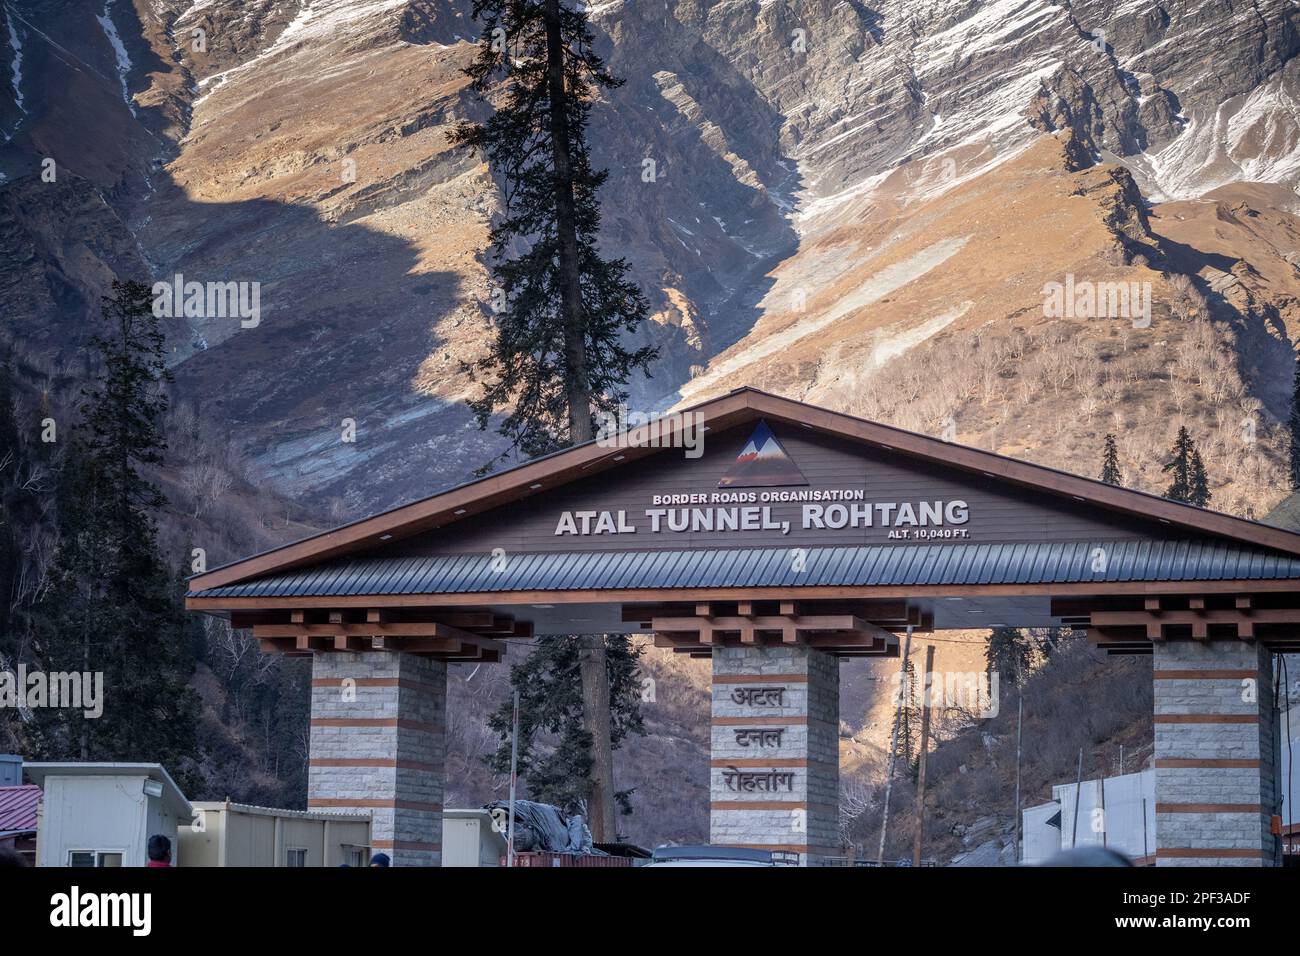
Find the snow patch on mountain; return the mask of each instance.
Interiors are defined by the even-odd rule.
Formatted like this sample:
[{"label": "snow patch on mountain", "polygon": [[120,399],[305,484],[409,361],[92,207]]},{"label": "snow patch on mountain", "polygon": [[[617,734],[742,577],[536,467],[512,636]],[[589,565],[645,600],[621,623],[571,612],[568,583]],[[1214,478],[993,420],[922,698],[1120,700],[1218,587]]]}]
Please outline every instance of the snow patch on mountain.
[{"label": "snow patch on mountain", "polygon": [[[385,53],[382,47],[346,55],[340,55],[339,46],[346,41],[373,34],[376,20],[395,16],[409,5],[409,0],[308,0],[269,46],[245,62],[202,79],[199,84],[200,95],[193,103],[194,112],[219,90],[233,88],[236,78],[253,77],[259,85],[266,82],[267,74],[264,68],[272,61],[309,56],[315,59],[326,59],[335,64],[334,69],[319,69],[314,64],[311,70],[299,70],[303,75],[294,81],[319,83],[363,58]],[[272,69],[280,69],[278,63]]]},{"label": "snow patch on mountain", "polygon": [[113,0],[106,0],[103,15],[95,15],[114,52],[115,62],[124,101],[133,116],[137,115],[136,107],[130,95],[129,78],[132,62],[119,34],[112,18]]},{"label": "snow patch on mountain", "polygon": [[970,301],[965,301],[916,326],[890,334],[888,329],[881,331],[883,337],[873,345],[870,361],[870,367],[877,368],[898,357],[937,334],[967,313],[974,303]]},{"label": "snow patch on mountain", "polygon": [[370,31],[367,21],[403,9],[409,5],[408,0],[313,0],[304,6],[297,16],[277,38],[267,54],[272,55],[286,49],[306,43],[336,40],[343,37],[361,35]]},{"label": "snow patch on mountain", "polygon": [[[961,249],[971,237],[964,236],[946,239],[931,245],[870,275],[852,291],[842,297],[829,309],[794,321],[780,330],[769,334],[711,364],[707,372],[686,384],[682,390],[683,397],[706,390],[710,383],[783,351],[795,343],[822,330],[853,312],[870,305],[943,264]],[[944,325],[959,317],[954,314]]]},{"label": "snow patch on mountain", "polygon": [[12,13],[6,8],[6,21],[9,43],[13,52],[13,60],[11,66],[11,82],[14,93],[15,104],[21,112],[26,113],[22,88],[22,72],[23,46],[12,17]]},{"label": "snow patch on mountain", "polygon": [[215,0],[195,0],[189,7],[178,15],[174,22],[180,24],[197,17],[202,12],[212,7]]},{"label": "snow patch on mountain", "polygon": [[1161,150],[1123,159],[1144,175],[1151,198],[1156,201],[1191,199],[1226,184],[1241,181],[1275,182],[1293,184],[1300,180],[1300,101],[1286,74],[1276,75],[1246,95],[1228,98],[1209,113],[1193,112],[1184,131]]}]

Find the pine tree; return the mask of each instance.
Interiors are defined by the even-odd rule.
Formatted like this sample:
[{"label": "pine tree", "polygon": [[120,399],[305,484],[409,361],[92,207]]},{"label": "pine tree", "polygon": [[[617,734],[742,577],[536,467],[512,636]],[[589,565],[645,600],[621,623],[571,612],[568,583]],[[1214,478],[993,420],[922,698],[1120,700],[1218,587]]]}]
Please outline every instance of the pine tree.
[{"label": "pine tree", "polygon": [[[597,194],[608,173],[593,166],[585,132],[595,93],[621,85],[596,53],[586,10],[570,8],[565,0],[474,0],[473,16],[483,24],[479,51],[466,72],[475,91],[491,98],[495,110],[484,124],[464,123],[454,132],[455,143],[482,150],[501,187],[505,213],[491,229],[494,331],[487,353],[470,369],[483,383],[483,393],[470,403],[480,428],[486,428],[495,413],[505,410],[497,431],[509,440],[509,451],[532,457],[593,438],[596,411],[613,412],[627,398],[626,383],[635,372],[646,373],[658,350],[648,346],[628,348],[624,338],[638,333],[647,319],[648,305],[622,258],[604,259],[597,248],[600,216]],[[574,648],[585,705],[581,715],[592,760],[589,781],[591,827],[596,839],[613,839],[614,819],[612,771],[614,689],[606,684],[614,639],[582,634]],[[574,748],[583,738],[575,730],[561,735]]]},{"label": "pine tree", "polygon": [[1037,642],[1026,632],[1016,628],[996,627],[991,631],[986,649],[986,662],[989,674],[998,674],[999,680],[1014,685],[1018,685],[1030,670],[1038,651]]},{"label": "pine tree", "polygon": [[176,645],[181,654],[182,665],[187,671],[192,670],[195,663],[203,658],[206,650],[207,637],[202,615],[187,612],[184,605],[184,596],[188,589],[188,578],[195,572],[191,565],[193,542],[187,535],[181,551],[181,559],[173,573],[172,588],[176,599],[173,603],[174,618],[171,626],[177,641]]},{"label": "pine tree", "polygon": [[[582,720],[584,705],[579,667],[579,637],[561,636],[541,639],[526,660],[511,667],[511,686],[520,693],[520,719],[518,769],[534,799],[554,804],[569,812],[589,812],[589,781],[593,768],[591,737]],[[636,673],[641,651],[624,635],[608,636],[606,660],[610,690],[611,742],[616,749],[629,733],[645,733],[639,706],[641,687]],[[490,763],[493,770],[506,775],[510,767],[513,700],[507,700],[489,719],[489,727],[500,736],[500,744]],[[614,794],[624,813],[630,813],[630,790]]]},{"label": "pine tree", "polygon": [[1191,471],[1188,502],[1202,508],[1207,506],[1212,497],[1208,487],[1208,478],[1204,464],[1198,450],[1193,447],[1190,467]]},{"label": "pine tree", "polygon": [[1173,459],[1162,468],[1162,472],[1171,474],[1171,482],[1163,497],[1179,502],[1190,503],[1192,499],[1193,464],[1192,459],[1194,444],[1185,426],[1181,426],[1172,451]]},{"label": "pine tree", "polygon": [[[20,426],[13,368],[0,362],[0,670],[13,668],[20,664],[39,665],[39,657],[33,644],[41,613],[39,603],[43,593],[43,544],[54,531],[48,500],[49,491],[40,457],[40,445]],[[23,752],[27,747],[27,715],[18,709],[0,709],[0,726],[7,732],[0,735],[0,746]]]},{"label": "pine tree", "polygon": [[[27,659],[29,623],[23,614],[26,609],[22,583],[24,558],[22,543],[34,523],[28,504],[33,496],[24,489],[21,476],[24,470],[24,450],[20,439],[12,391],[10,369],[0,362],[0,671],[11,670]],[[23,712],[17,708],[0,707],[0,749],[23,753],[27,746]]]},{"label": "pine tree", "polygon": [[1100,476],[1100,480],[1105,483],[1117,486],[1121,485],[1121,475],[1118,462],[1116,439],[1115,434],[1106,434],[1105,439],[1102,470]]},{"label": "pine tree", "polygon": [[1297,354],[1293,384],[1293,392],[1288,423],[1289,447],[1289,466],[1291,487],[1293,491],[1300,491],[1300,355]]},{"label": "pine tree", "polygon": [[0,364],[0,475],[11,475],[14,466],[22,451],[20,444],[19,431],[16,414],[12,383],[12,372],[7,364]]},{"label": "pine tree", "polygon": [[20,534],[19,475],[23,462],[23,449],[20,442],[11,384],[11,373],[7,365],[0,364],[0,657],[6,660],[16,654],[18,642],[14,633],[13,613],[21,568]]},{"label": "pine tree", "polygon": [[625,384],[636,370],[647,373],[657,350],[647,346],[629,349],[622,340],[647,321],[647,301],[628,275],[625,259],[603,259],[596,248],[600,217],[597,194],[608,173],[593,167],[585,133],[595,91],[620,86],[595,51],[586,11],[567,7],[565,0],[476,0],[472,15],[482,23],[480,48],[467,73],[479,94],[493,93],[495,111],[485,124],[462,124],[454,134],[457,143],[483,150],[502,187],[505,213],[492,229],[495,330],[489,351],[476,365],[486,384],[481,397],[471,403],[482,429],[499,409],[509,409],[498,429],[516,451],[530,457],[593,438],[593,412],[614,409],[626,398]]},{"label": "pine tree", "polygon": [[900,675],[898,703],[894,718],[894,726],[891,730],[891,739],[896,739],[895,758],[899,766],[906,766],[914,774],[919,758],[919,741],[922,716],[920,695],[914,660],[909,658]]},{"label": "pine tree", "polygon": [[52,710],[41,716],[42,749],[47,756],[163,762],[180,780],[192,781],[198,699],[187,683],[191,660],[177,638],[177,590],[158,549],[154,513],[166,500],[144,470],[161,463],[165,446],[160,424],[168,403],[162,386],[169,378],[163,359],[163,336],[152,313],[150,288],[135,282],[113,283],[113,297],[105,300],[106,331],[90,340],[99,364],[94,382],[83,391],[82,422],[60,469],[58,496],[60,542],[51,575],[52,586],[46,602],[50,621],[44,642],[49,670],[102,673],[104,690],[103,715],[90,720],[77,710]]}]

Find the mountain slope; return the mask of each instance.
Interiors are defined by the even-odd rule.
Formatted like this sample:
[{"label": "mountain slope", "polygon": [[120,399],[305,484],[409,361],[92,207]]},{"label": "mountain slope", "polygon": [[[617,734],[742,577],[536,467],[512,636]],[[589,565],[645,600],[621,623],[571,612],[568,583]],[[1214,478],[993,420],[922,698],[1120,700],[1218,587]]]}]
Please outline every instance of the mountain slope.
[{"label": "mountain slope", "polygon": [[[1213,318],[1237,327],[1228,337],[1248,395],[1277,415],[1275,376],[1294,307],[1285,239],[1297,181],[1296,32],[1289,3],[1050,3],[1045,0],[887,2],[872,8],[846,0],[614,3],[592,7],[600,45],[627,84],[599,104],[592,121],[598,160],[612,170],[605,196],[605,241],[628,257],[656,312],[642,336],[663,348],[655,377],[633,389],[639,406],[694,399],[747,380],[826,402],[872,407],[870,382],[932,336],[1023,326],[1047,281],[1152,281],[1157,317],[1171,305],[1162,283],[1181,272],[1209,293]],[[460,118],[483,115],[462,74],[476,30],[467,3],[448,0],[17,0],[5,8],[7,89],[0,90],[0,169],[8,178],[0,235],[13,252],[0,278],[22,301],[15,320],[54,354],[77,346],[79,327],[113,273],[261,283],[261,322],[252,329],[222,318],[177,318],[173,332],[177,375],[277,486],[355,512],[381,507],[462,478],[490,455],[491,439],[474,433],[461,402],[472,390],[461,365],[477,355],[488,328],[484,241],[499,200],[479,158],[447,146],[447,132]],[[1237,189],[1253,215],[1188,240],[1188,206],[1215,189]],[[1032,448],[1042,443],[958,425],[965,439]],[[59,162],[61,206],[37,176],[47,155]],[[1241,262],[1236,298],[1210,287]],[[1232,499],[1254,503],[1268,472]],[[70,316],[74,333],[40,320],[53,312]],[[934,429],[951,411],[904,419]],[[1174,363],[1173,352],[1153,341],[1152,362]],[[1277,234],[1246,240],[1246,220]],[[344,419],[356,422],[357,441],[343,442]]]}]

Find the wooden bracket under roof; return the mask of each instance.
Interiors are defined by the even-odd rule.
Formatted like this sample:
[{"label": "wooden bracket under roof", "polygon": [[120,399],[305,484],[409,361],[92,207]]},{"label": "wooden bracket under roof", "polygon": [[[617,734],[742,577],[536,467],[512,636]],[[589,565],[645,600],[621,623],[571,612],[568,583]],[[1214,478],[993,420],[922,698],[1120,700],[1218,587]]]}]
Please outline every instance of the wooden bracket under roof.
[{"label": "wooden bracket under roof", "polygon": [[488,611],[431,608],[409,610],[381,608],[279,612],[234,612],[231,625],[251,628],[263,651],[294,655],[327,652],[399,651],[425,655],[452,662],[498,662],[506,652],[505,638],[532,638],[532,624]]}]

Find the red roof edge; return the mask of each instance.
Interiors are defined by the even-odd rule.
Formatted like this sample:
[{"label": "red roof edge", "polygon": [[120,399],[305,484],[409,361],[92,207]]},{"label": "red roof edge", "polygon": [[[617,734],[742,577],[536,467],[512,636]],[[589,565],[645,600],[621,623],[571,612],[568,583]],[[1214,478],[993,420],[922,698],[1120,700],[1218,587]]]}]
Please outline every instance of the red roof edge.
[{"label": "red roof edge", "polygon": [[37,830],[37,810],[42,794],[41,787],[33,785],[0,787],[0,832],[33,831]]}]

